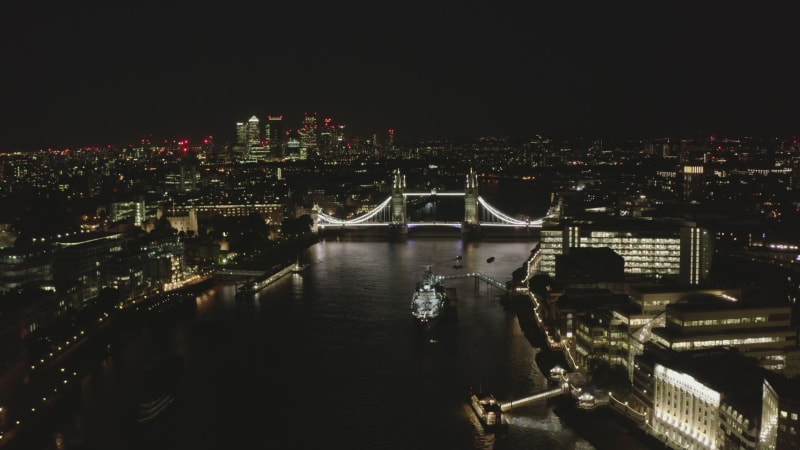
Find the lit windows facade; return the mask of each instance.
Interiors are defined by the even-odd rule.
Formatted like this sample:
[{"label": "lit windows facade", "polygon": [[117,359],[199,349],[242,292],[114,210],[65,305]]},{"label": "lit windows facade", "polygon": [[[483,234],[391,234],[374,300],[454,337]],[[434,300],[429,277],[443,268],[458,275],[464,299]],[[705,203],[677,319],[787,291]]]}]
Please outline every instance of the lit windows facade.
[{"label": "lit windows facade", "polygon": [[695,350],[716,347],[728,347],[737,349],[746,356],[756,359],[762,367],[771,371],[791,376],[800,374],[800,349],[797,345],[797,335],[791,326],[791,306],[758,307],[750,306],[737,306],[737,302],[728,302],[721,300],[715,304],[705,304],[679,303],[667,305],[666,309],[665,328],[655,329],[652,338],[655,342],[663,347],[677,351]]},{"label": "lit windows facade", "polygon": [[765,379],[764,383],[762,397],[762,408],[761,423],[759,439],[762,449],[768,449],[772,450],[776,449],[776,445],[778,429],[779,413],[779,399],[776,392],[769,382]]},{"label": "lit windows facade", "polygon": [[662,439],[675,444],[680,448],[695,449],[716,449],[721,447],[716,433],[719,428],[719,414],[718,410],[721,400],[720,393],[706,386],[689,375],[669,368],[657,363],[654,370],[655,383],[653,421],[653,429],[656,434],[664,435]]},{"label": "lit windows facade", "polygon": [[759,430],[758,445],[758,450],[788,450],[800,448],[800,388],[795,379],[781,378],[765,379],[763,383],[761,414],[761,421]]},{"label": "lit windows facade", "polygon": [[279,204],[255,203],[257,204],[215,204],[193,205],[177,205],[169,209],[170,215],[178,216],[181,215],[188,215],[191,210],[196,211],[197,218],[209,218],[215,215],[220,215],[228,217],[245,217],[255,213],[262,215],[267,223],[281,223],[285,216],[285,205]]},{"label": "lit windows facade", "polygon": [[555,277],[556,255],[565,254],[570,247],[585,248],[609,248],[621,256],[625,262],[624,270],[625,274],[656,278],[669,277],[691,284],[698,284],[708,277],[713,250],[713,238],[707,230],[682,223],[619,220],[606,223],[596,223],[592,221],[578,221],[556,224],[546,224],[541,231],[541,242],[542,256],[539,271]]}]

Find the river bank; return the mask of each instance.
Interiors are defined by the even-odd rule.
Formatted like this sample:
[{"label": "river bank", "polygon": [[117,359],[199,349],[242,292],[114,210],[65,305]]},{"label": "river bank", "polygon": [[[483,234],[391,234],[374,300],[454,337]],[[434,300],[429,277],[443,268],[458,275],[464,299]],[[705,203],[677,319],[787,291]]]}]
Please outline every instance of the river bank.
[{"label": "river bank", "polygon": [[[549,400],[554,406],[554,412],[564,424],[575,430],[578,435],[590,443],[598,450],[635,449],[657,449],[665,447],[663,443],[652,436],[648,435],[632,420],[623,416],[619,411],[610,406],[600,406],[591,410],[578,409],[572,396],[560,396]],[[533,346],[540,348],[535,359],[537,365],[543,376],[547,376],[554,366],[569,367],[562,351],[549,349],[544,333],[537,325],[532,306],[527,296],[516,296],[514,300],[515,311],[522,330]]]}]

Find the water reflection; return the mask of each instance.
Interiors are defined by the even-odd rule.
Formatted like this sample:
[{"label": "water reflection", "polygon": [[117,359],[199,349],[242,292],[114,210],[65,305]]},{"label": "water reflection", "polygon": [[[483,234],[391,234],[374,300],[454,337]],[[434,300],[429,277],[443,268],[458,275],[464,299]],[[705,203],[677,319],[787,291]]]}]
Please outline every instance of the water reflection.
[{"label": "water reflection", "polygon": [[[293,273],[264,288],[248,301],[236,301],[234,284],[222,283],[197,298],[197,310],[158,329],[158,345],[163,352],[185,358],[179,397],[163,433],[148,442],[150,448],[272,448],[295,449],[337,447],[367,449],[475,449],[592,448],[562,423],[547,402],[512,411],[509,431],[501,436],[485,432],[466,403],[468,387],[480,384],[504,402],[539,391],[548,383],[535,364],[537,351],[520,328],[515,312],[502,301],[502,291],[469,278],[450,280],[446,284],[458,293],[452,309],[435,329],[419,331],[410,315],[410,296],[425,264],[434,264],[434,270],[443,274],[476,271],[504,281],[523,264],[535,242],[465,242],[454,240],[413,240],[405,243],[332,241],[317,244],[300,256],[310,266],[301,273]],[[141,330],[131,330],[115,345],[112,354],[83,379],[80,399],[58,416],[48,434],[47,444],[37,448],[69,448],[70,435],[87,448],[133,449],[142,442],[131,429],[129,413],[139,381],[136,368],[144,354]],[[453,259],[459,254],[463,269],[453,269]]]}]

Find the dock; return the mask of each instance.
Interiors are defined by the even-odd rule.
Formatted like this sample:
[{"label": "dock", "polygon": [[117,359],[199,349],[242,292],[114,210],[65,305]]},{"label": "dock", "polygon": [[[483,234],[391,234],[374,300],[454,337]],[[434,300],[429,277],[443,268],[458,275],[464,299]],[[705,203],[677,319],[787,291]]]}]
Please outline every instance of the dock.
[{"label": "dock", "polygon": [[247,298],[252,296],[267,286],[289,274],[294,273],[302,273],[303,271],[308,265],[297,262],[284,268],[277,272],[263,275],[256,279],[249,280],[237,288],[237,298]]}]

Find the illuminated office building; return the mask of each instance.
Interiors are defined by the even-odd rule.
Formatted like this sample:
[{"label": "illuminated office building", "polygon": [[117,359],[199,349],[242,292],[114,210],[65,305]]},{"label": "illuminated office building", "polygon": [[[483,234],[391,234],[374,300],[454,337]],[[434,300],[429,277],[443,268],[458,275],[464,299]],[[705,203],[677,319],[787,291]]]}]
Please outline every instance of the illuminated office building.
[{"label": "illuminated office building", "polygon": [[689,202],[702,200],[703,194],[703,188],[705,180],[704,173],[704,167],[701,165],[685,165],[682,172],[683,180],[683,200]]},{"label": "illuminated office building", "polygon": [[680,302],[666,305],[665,327],[652,329],[652,340],[660,346],[675,351],[685,351],[724,346],[736,349],[745,356],[752,358],[765,369],[790,376],[800,375],[800,348],[797,341],[797,333],[791,326],[791,305],[773,302],[761,298],[744,301],[726,295],[689,298]]},{"label": "illuminated office building", "polygon": [[313,115],[306,114],[304,118],[302,127],[298,131],[300,138],[301,147],[305,149],[309,152],[317,150],[317,132],[316,113],[312,114]]},{"label": "illuminated office building", "polygon": [[[281,223],[286,216],[285,205],[281,204],[253,203],[255,204],[211,204],[189,205],[174,205],[169,210],[171,223],[174,217],[190,217],[193,213],[195,216],[194,223],[196,227],[197,220],[209,220],[213,217],[219,215],[227,217],[246,217],[252,214],[258,214],[262,216],[267,223],[277,224]],[[188,229],[197,229],[189,227]]]},{"label": "illuminated office building", "polygon": [[247,155],[247,160],[254,161],[267,161],[271,159],[271,154],[269,147],[265,146],[251,146]]},{"label": "illuminated office building", "polygon": [[80,309],[87,302],[94,299],[98,296],[103,283],[103,264],[116,254],[121,251],[124,235],[117,233],[91,233],[59,238],[55,243],[55,250],[53,268],[53,277],[58,290],[74,288],[73,307]]},{"label": "illuminated office building", "polygon": [[797,448],[800,407],[797,383],[787,377],[764,370],[734,350],[718,347],[704,350],[679,353],[649,348],[646,353],[637,358],[637,373],[644,382],[634,384],[635,396],[647,399],[644,406],[635,406],[635,413],[648,433],[665,443],[665,447],[687,449],[725,449],[780,450]]},{"label": "illuminated office building", "polygon": [[772,377],[764,380],[763,386],[761,420],[758,449],[771,450],[787,450],[800,448],[800,384],[797,380],[777,377]]},{"label": "illuminated office building", "polygon": [[[729,289],[705,288],[697,285],[660,283],[628,285],[620,294],[627,300],[621,302],[614,299],[610,291],[603,293],[606,288],[594,291],[590,289],[584,290],[587,298],[581,307],[574,307],[577,303],[572,299],[581,288],[571,287],[554,303],[559,321],[564,326],[560,330],[563,346],[575,349],[574,358],[577,366],[586,367],[591,359],[601,358],[613,365],[619,364],[627,368],[629,378],[633,379],[635,358],[643,353],[645,347],[653,338],[654,330],[666,327],[666,306],[672,304],[694,302],[698,298],[741,298],[741,289]],[[729,300],[718,300],[727,304]],[[612,287],[618,286],[613,282]]]},{"label": "illuminated office building", "polygon": [[[655,364],[653,376],[654,381],[652,423],[652,429],[662,440],[679,448],[696,449],[757,448],[760,407],[760,390],[764,375],[753,370],[744,363],[737,363],[732,359],[726,359],[725,353],[703,353],[694,358]],[[722,376],[727,371],[735,371],[738,376],[734,379]],[[702,366],[711,363],[711,368]]]},{"label": "illuminated office building", "polygon": [[111,203],[110,208],[109,220],[112,222],[117,222],[127,220],[131,220],[134,226],[140,227],[146,221],[146,211],[144,198],[141,196],[133,200],[127,201],[116,201]]},{"label": "illuminated office building", "polygon": [[689,284],[698,284],[708,278],[713,254],[713,238],[707,229],[696,227],[694,223],[665,220],[647,220],[623,217],[613,218],[612,217],[588,220],[565,220],[552,223],[545,223],[541,231],[541,253],[540,272],[555,276],[556,256],[566,254],[570,248],[596,248],[607,247],[623,257],[625,274],[659,279],[663,278],[672,279]]},{"label": "illuminated office building", "polygon": [[0,293],[21,289],[26,285],[39,281],[52,280],[53,255],[49,248],[25,249],[10,247],[0,249]]},{"label": "illuminated office building", "polygon": [[246,146],[247,142],[247,130],[244,122],[236,122],[236,144],[242,146]]},{"label": "illuminated office building", "polygon": [[246,143],[248,147],[259,146],[261,145],[261,140],[260,121],[256,116],[252,116],[248,121],[245,127]]},{"label": "illuminated office building", "polygon": [[286,150],[284,156],[294,159],[305,159],[306,152],[305,151],[306,149],[302,147],[300,140],[293,138],[289,138],[286,143]]},{"label": "illuminated office building", "polygon": [[387,150],[392,151],[395,147],[395,130],[393,129],[389,129],[388,132],[387,146]]}]

